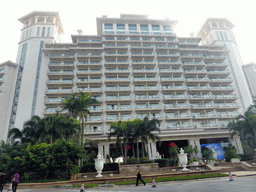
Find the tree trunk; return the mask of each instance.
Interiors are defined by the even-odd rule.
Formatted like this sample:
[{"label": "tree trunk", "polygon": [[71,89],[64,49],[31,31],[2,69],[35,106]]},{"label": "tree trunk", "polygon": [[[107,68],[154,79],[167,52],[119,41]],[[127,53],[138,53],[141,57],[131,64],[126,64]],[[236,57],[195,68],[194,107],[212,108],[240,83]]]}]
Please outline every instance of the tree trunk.
[{"label": "tree trunk", "polygon": [[142,140],[141,144],[142,142],[142,151],[143,157],[145,157],[144,146],[144,142]]},{"label": "tree trunk", "polygon": [[124,162],[127,163],[127,151],[126,147],[128,146],[124,145],[125,157],[124,161],[125,160]]},{"label": "tree trunk", "polygon": [[122,143],[120,143],[121,153],[123,158],[124,158],[124,154],[123,150]]},{"label": "tree trunk", "polygon": [[133,156],[135,159],[135,154],[134,143],[132,143],[132,148]]},{"label": "tree trunk", "polygon": [[139,164],[139,145],[138,140],[136,140],[137,150],[137,161]]}]

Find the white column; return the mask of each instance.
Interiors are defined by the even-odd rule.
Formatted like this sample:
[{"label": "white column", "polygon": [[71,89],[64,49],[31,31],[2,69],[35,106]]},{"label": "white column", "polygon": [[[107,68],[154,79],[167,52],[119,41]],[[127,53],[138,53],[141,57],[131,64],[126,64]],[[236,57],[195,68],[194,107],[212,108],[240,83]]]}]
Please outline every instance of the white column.
[{"label": "white column", "polygon": [[202,158],[202,155],[200,143],[200,139],[196,138],[192,138],[188,140],[188,144],[194,147],[197,147],[198,151],[198,157],[201,158]]},{"label": "white column", "polygon": [[236,148],[238,153],[241,154],[243,154],[243,150],[242,145],[240,139],[240,137],[236,136],[234,136],[232,140],[232,138],[228,138],[230,144]]},{"label": "white column", "polygon": [[46,23],[47,19],[47,17],[44,17],[44,23]]},{"label": "white column", "polygon": [[108,157],[106,156],[110,154],[109,146],[111,144],[108,142],[102,142],[98,144],[98,150],[101,156],[105,159]]},{"label": "white column", "polygon": [[156,147],[156,143],[151,141],[149,141],[148,144],[148,151],[149,159],[152,160],[156,158],[157,152]]}]

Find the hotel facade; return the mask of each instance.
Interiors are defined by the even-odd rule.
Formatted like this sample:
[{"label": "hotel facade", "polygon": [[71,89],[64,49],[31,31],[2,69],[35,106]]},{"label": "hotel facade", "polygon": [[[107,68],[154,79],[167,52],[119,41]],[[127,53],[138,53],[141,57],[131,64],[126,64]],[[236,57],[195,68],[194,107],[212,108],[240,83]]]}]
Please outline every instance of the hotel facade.
[{"label": "hotel facade", "polygon": [[[120,18],[110,18],[103,16],[97,19],[97,35],[72,35],[72,43],[58,43],[58,36],[64,32],[57,12],[32,12],[18,20],[24,24],[16,62],[23,68],[15,83],[21,82],[21,88],[14,92],[18,102],[16,111],[12,110],[9,128],[17,127],[21,129],[24,122],[33,115],[46,116],[62,110],[62,100],[69,97],[73,93],[90,93],[100,102],[90,108],[92,115],[87,117],[85,133],[85,138],[89,138],[105,158],[115,146],[115,139],[108,141],[109,128],[111,123],[116,121],[148,117],[151,119],[155,118],[161,121],[159,136],[162,142],[175,142],[181,145],[192,145],[200,148],[200,144],[213,143],[230,143],[236,147],[239,153],[244,153],[238,135],[231,138],[231,134],[227,128],[227,124],[239,114],[244,112],[253,102],[243,72],[239,70],[242,65],[232,29],[234,25],[227,19],[208,19],[199,32],[197,37],[178,37],[174,32],[177,21],[167,19],[163,20],[153,20],[144,15],[137,15],[121,14]],[[159,142],[149,141],[148,146],[150,159],[155,159],[159,150]],[[60,114],[67,114],[65,110]]]}]

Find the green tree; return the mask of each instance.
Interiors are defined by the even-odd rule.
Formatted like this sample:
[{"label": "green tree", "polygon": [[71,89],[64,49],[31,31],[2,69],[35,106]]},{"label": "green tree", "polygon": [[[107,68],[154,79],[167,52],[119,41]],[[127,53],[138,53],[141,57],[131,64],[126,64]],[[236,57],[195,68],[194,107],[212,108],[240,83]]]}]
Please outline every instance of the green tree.
[{"label": "green tree", "polygon": [[14,128],[8,131],[8,138],[10,139],[11,143],[15,144],[20,143],[26,143],[30,142],[32,144],[38,143],[40,140],[40,136],[43,130],[44,126],[44,124],[43,119],[42,119],[38,116],[32,116],[30,120],[24,123],[23,128],[22,130],[18,129],[19,128]]},{"label": "green tree", "polygon": [[141,119],[137,119],[133,120],[133,125],[132,134],[131,138],[132,137],[136,144],[137,157],[137,161],[139,164],[139,140],[142,134],[142,129],[141,131],[142,126],[141,126],[143,122]]},{"label": "green tree", "polygon": [[[143,119],[143,121],[140,128],[141,134],[141,140],[146,144],[148,144],[148,141],[149,139],[153,141],[154,142],[156,140],[160,140],[160,137],[152,132],[156,132],[156,131],[160,132],[160,128],[159,127],[160,125],[160,121],[154,118],[155,119],[149,120],[148,116]],[[144,149],[142,149],[143,151],[143,157],[145,156],[144,153]],[[143,144],[142,142],[142,146],[144,146]],[[148,147],[147,150],[148,151],[149,151]],[[149,145],[145,145],[147,146]],[[148,154],[149,156],[149,153]]]},{"label": "green tree", "polygon": [[122,157],[124,157],[123,146],[122,138],[124,135],[124,130],[126,126],[126,124],[124,122],[120,121],[116,122],[111,123],[110,128],[110,133],[108,137],[109,141],[111,138],[112,137],[116,137],[116,146],[120,145],[120,146]]},{"label": "green tree", "polygon": [[90,106],[99,102],[94,98],[93,98],[91,93],[85,94],[82,92],[81,92],[78,94],[74,93],[69,99],[65,99],[63,103],[64,105],[63,110],[67,109],[71,115],[75,118],[75,117],[79,117],[79,119],[81,127],[81,146],[84,146],[84,126],[85,122],[87,119],[87,115],[90,114],[89,108],[92,107]]},{"label": "green tree", "polygon": [[242,141],[242,143],[244,143],[248,145],[253,149],[256,149],[256,140],[255,136],[256,130],[256,113],[255,109],[256,105],[253,105],[248,108],[248,110],[243,114],[245,115],[238,115],[236,119],[230,122],[228,125],[229,130],[232,132],[232,137],[237,134],[239,135]]}]

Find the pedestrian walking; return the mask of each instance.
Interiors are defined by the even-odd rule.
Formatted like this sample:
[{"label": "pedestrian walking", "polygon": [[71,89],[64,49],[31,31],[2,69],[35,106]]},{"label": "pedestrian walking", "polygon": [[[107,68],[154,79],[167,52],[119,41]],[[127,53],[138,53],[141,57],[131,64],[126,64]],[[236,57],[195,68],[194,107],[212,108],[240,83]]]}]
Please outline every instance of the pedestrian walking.
[{"label": "pedestrian walking", "polygon": [[139,179],[144,185],[145,187],[146,183],[142,180],[141,175],[141,171],[139,167],[139,165],[137,165],[137,175],[136,186],[138,186]]},{"label": "pedestrian walking", "polygon": [[3,188],[6,183],[6,171],[5,171],[1,173],[0,174],[0,192],[4,191],[3,190]]},{"label": "pedestrian walking", "polygon": [[18,172],[17,170],[16,172],[12,177],[12,188],[13,192],[16,192],[18,185],[20,177],[19,173]]}]

